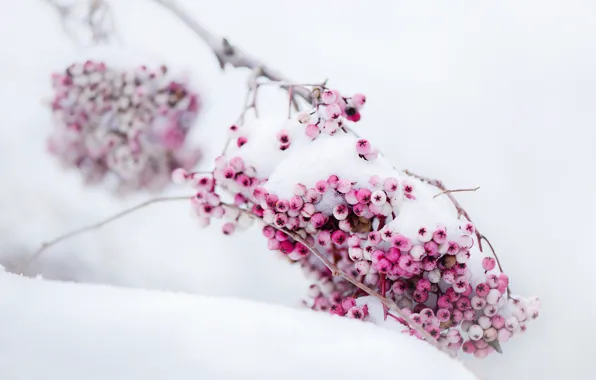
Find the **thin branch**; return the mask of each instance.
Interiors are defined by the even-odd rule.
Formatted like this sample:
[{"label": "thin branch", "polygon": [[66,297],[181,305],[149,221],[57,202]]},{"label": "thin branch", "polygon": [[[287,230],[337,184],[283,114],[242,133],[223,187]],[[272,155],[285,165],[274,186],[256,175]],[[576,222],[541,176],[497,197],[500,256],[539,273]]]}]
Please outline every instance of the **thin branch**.
[{"label": "thin branch", "polygon": [[[269,79],[273,81],[286,81],[283,75],[260,61],[244,52],[240,49],[232,44],[225,38],[217,36],[209,31],[198,22],[192,18],[191,13],[185,10],[173,0],[152,0],[171,12],[185,24],[210,47],[212,51],[218,60],[221,68],[224,69],[227,63],[236,68],[247,68],[253,70],[261,68],[261,76]],[[304,88],[297,88],[294,92],[310,104],[312,101],[312,96],[309,90]]]},{"label": "thin branch", "polygon": [[74,230],[59,236],[47,242],[43,243],[39,249],[25,262],[22,272],[23,273],[28,269],[32,262],[36,260],[45,250],[60,242],[92,230],[98,229],[107,224],[148,206],[153,204],[171,201],[183,200],[187,200],[191,198],[190,196],[176,196],[172,197],[160,197],[152,199],[120,212],[108,218],[96,223],[83,227]]},{"label": "thin branch", "polygon": [[481,188],[478,186],[474,188],[457,189],[449,190],[444,190],[434,196],[433,195],[433,199],[438,197],[441,195],[450,193],[461,192],[474,192]]},{"label": "thin branch", "polygon": [[[403,171],[405,174],[418,179],[424,182],[436,187],[443,192],[437,195],[446,194],[449,198],[456,209],[458,213],[458,216],[463,216],[467,220],[472,223],[474,223],[467,212],[455,198],[451,193],[456,192],[448,190],[440,180],[428,178],[414,173],[408,170]],[[480,251],[483,252],[482,244],[482,240],[487,242],[492,252],[501,273],[505,273],[504,272],[499,259],[492,245],[488,239],[484,235],[480,233],[479,229],[475,225],[477,239]],[[511,293],[509,285],[507,287],[508,296],[511,297]]]}]

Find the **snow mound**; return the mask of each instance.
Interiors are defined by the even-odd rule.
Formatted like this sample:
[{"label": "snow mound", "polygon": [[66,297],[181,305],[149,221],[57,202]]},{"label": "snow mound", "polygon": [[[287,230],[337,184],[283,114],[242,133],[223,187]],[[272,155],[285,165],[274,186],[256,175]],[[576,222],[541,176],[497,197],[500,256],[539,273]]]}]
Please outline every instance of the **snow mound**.
[{"label": "snow mound", "polygon": [[[443,379],[463,380],[476,378],[462,364],[424,343],[404,335],[380,329],[372,324],[300,310],[234,299],[227,299],[91,285],[52,282],[22,278],[8,274],[0,277],[0,327],[0,369],[4,380],[44,378],[51,379],[187,379],[327,379],[332,378],[355,379],[393,379],[397,376],[413,379]],[[392,369],[374,363],[396,362]],[[358,362],[346,363],[346,358],[357,358]]]}]

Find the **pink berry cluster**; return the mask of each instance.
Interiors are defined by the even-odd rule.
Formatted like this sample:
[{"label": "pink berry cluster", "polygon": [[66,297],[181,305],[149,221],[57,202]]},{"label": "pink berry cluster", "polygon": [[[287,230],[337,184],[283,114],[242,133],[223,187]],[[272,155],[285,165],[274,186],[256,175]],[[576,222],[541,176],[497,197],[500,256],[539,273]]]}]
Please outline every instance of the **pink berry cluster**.
[{"label": "pink berry cluster", "polygon": [[298,121],[302,124],[306,125],[305,133],[309,138],[314,139],[322,132],[332,136],[339,130],[344,128],[345,120],[356,122],[360,120],[361,116],[360,112],[366,101],[366,97],[362,94],[356,94],[351,97],[344,97],[336,90],[325,89],[319,97],[315,97],[315,105],[313,110],[309,112],[303,112],[298,115]]},{"label": "pink berry cluster", "polygon": [[177,82],[170,78],[166,65],[153,70],[143,66],[130,70],[120,70],[107,67],[103,62],[88,61],[72,64],[63,72],[53,74],[52,79],[54,94],[51,106],[56,125],[48,143],[50,152],[59,158],[63,164],[80,170],[88,182],[99,182],[109,176],[120,192],[127,192],[143,189],[158,191],[168,184],[171,171],[179,167],[188,169],[195,165],[200,157],[200,151],[185,146],[186,138],[201,108],[201,104],[198,95],[190,90],[187,84]]},{"label": "pink berry cluster", "polygon": [[[538,300],[509,296],[509,277],[501,272],[492,256],[483,257],[480,274],[471,264],[472,250],[479,237],[472,222],[464,222],[450,229],[441,224],[413,226],[415,233],[403,231],[400,225],[400,212],[408,203],[417,202],[418,182],[408,176],[382,178],[376,174],[358,182],[335,174],[314,182],[311,187],[301,183],[296,184],[291,195],[281,196],[268,189],[268,179],[259,177],[256,168],[247,164],[243,158],[221,156],[216,159],[214,172],[207,174],[189,173],[182,169],[175,170],[172,177],[176,183],[189,183],[198,190],[191,201],[202,225],[208,225],[213,217],[227,219],[222,231],[228,235],[257,219],[263,222],[262,234],[267,240],[268,248],[299,264],[307,276],[315,281],[309,291],[309,300],[304,303],[314,310],[361,320],[370,320],[373,305],[367,304],[368,294],[340,276],[335,276],[312,251],[321,253],[331,264],[384,297],[393,299],[407,319],[384,308],[383,319],[405,325],[405,332],[425,340],[421,328],[440,344],[455,352],[463,351],[481,358],[496,350],[500,352],[500,344],[525,331],[528,321],[538,317],[540,305]],[[356,141],[356,153],[364,160],[375,160],[378,153],[366,139]],[[280,130],[275,137],[281,150],[290,149],[292,142],[286,130]],[[324,92],[321,97],[324,106],[336,104],[339,95],[334,92]],[[235,125],[229,129],[237,139],[240,152],[247,141]],[[346,104],[364,104],[355,96],[349,100],[340,98]],[[323,106],[319,113],[328,113]],[[316,127],[323,119],[319,116]]]}]

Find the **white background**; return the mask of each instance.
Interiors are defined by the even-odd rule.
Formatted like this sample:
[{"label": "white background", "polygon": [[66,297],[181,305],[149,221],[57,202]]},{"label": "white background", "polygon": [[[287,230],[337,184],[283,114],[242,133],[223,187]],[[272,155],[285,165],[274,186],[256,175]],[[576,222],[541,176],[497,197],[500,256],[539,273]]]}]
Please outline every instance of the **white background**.
[{"label": "white background", "polygon": [[[381,148],[397,166],[444,180],[450,188],[482,186],[478,192],[458,195],[481,231],[492,239],[516,293],[541,296],[543,311],[524,337],[515,338],[504,347],[505,353],[470,365],[488,379],[590,379],[596,376],[590,361],[596,336],[591,324],[596,317],[593,274],[596,261],[593,245],[596,211],[594,170],[596,165],[596,4],[592,1],[328,1],[221,0],[183,2],[201,22],[300,82],[315,82],[329,77],[331,85],[345,91],[367,93],[368,101],[359,130]],[[55,12],[40,0],[0,1],[0,126],[4,132],[0,141],[0,263],[10,268],[32,252],[44,240],[148,198],[148,194],[120,201],[97,189],[84,188],[75,172],[64,172],[45,151],[45,139],[51,127],[50,113],[41,101],[50,94],[50,72],[83,55],[62,35]],[[305,293],[307,283],[299,272],[267,251],[257,229],[232,237],[221,237],[218,230],[198,230],[185,203],[156,205],[96,232],[49,249],[32,269],[50,278],[239,297],[295,306]],[[244,96],[246,71],[221,73],[206,47],[181,24],[149,0],[121,1],[114,4],[124,54],[159,57],[186,69],[200,83],[210,101],[193,137],[214,155],[224,139],[222,131],[237,118]],[[262,110],[272,116],[285,112],[272,107]],[[185,189],[171,189],[178,195]]]}]

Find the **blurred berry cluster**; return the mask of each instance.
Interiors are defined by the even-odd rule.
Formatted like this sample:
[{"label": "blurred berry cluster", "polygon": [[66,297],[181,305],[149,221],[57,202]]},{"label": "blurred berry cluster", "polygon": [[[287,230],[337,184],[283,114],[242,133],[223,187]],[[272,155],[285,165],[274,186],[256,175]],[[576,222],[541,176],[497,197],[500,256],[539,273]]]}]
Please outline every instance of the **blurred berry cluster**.
[{"label": "blurred berry cluster", "polygon": [[87,61],[73,64],[63,72],[53,74],[52,79],[54,93],[51,107],[56,124],[48,142],[49,149],[66,167],[78,168],[88,183],[110,182],[119,193],[128,193],[139,190],[158,191],[168,185],[171,172],[176,168],[191,169],[200,158],[200,150],[187,147],[186,138],[202,106],[198,94],[188,88],[188,84],[175,81],[169,74],[166,65],[154,70],[143,66],[128,70],[110,68],[102,62]]}]

